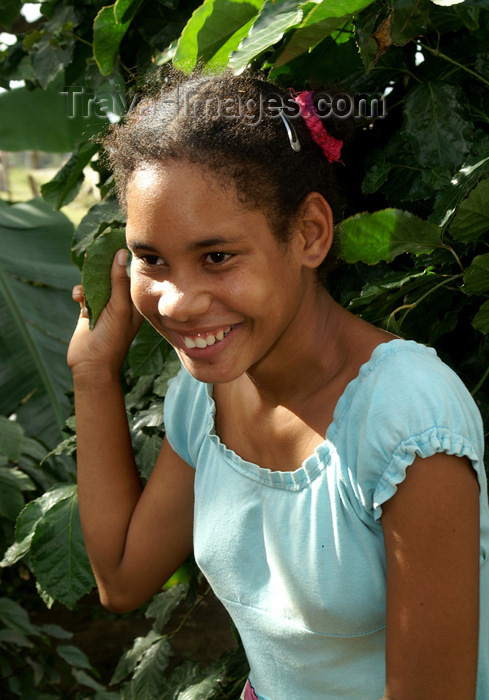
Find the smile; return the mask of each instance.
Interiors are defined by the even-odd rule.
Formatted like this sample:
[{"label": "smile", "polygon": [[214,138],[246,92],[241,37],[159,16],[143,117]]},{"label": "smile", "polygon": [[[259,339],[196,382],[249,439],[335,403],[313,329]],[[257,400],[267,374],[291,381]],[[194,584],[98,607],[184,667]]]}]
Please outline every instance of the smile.
[{"label": "smile", "polygon": [[185,347],[189,349],[198,348],[202,349],[213,345],[221,341],[230,333],[234,326],[231,326],[224,329],[221,329],[216,332],[214,331],[207,333],[199,333],[195,336],[182,336]]}]

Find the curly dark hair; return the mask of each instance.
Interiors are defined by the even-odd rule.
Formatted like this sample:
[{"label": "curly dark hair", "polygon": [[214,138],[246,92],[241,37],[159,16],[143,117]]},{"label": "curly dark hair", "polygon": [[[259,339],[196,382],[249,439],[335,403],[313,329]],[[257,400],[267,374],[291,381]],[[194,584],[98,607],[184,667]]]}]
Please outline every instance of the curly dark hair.
[{"label": "curly dark hair", "polygon": [[[134,171],[145,164],[177,160],[194,163],[216,174],[224,186],[234,183],[240,201],[246,206],[264,211],[278,240],[285,242],[289,239],[292,222],[306,196],[313,191],[320,192],[335,210],[337,195],[334,172],[338,165],[330,164],[311,136],[303,119],[299,117],[299,108],[286,91],[249,72],[236,76],[229,72],[212,75],[198,71],[189,76],[171,70],[163,82],[145,94],[121,123],[112,126],[102,140],[109,164],[114,173],[117,194],[122,207],[126,209],[127,186]],[[292,150],[287,124],[300,143],[300,151]],[[286,123],[280,115],[279,105],[285,106]],[[335,125],[328,122],[327,130],[335,136]]]}]

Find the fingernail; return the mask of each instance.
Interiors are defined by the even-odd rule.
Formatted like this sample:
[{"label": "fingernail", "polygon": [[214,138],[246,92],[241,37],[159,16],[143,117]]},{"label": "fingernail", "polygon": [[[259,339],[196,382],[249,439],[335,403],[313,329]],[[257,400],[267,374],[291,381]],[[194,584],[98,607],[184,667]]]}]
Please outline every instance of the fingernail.
[{"label": "fingernail", "polygon": [[123,249],[122,249],[117,252],[117,263],[122,266],[126,266],[127,255],[127,251]]}]

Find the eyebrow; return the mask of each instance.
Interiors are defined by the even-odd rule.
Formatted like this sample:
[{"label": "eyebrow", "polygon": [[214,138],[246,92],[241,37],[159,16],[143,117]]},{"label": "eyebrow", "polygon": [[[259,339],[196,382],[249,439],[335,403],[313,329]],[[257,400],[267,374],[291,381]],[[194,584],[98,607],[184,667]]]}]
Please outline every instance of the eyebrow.
[{"label": "eyebrow", "polygon": [[[242,240],[244,236],[238,236],[236,237],[211,237],[193,242],[187,246],[187,250],[190,252],[194,250],[198,250],[218,246],[226,246],[233,245]],[[147,244],[144,241],[136,240],[127,244],[130,250],[151,251],[155,250],[154,246]]]}]

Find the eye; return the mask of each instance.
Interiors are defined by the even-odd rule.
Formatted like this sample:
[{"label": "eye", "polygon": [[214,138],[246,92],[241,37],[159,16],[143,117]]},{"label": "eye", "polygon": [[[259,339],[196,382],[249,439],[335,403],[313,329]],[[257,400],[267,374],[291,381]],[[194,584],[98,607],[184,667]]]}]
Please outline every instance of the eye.
[{"label": "eye", "polygon": [[143,255],[138,257],[138,260],[143,264],[149,267],[159,266],[166,262],[160,257],[155,255]]},{"label": "eye", "polygon": [[216,251],[207,254],[205,258],[206,262],[214,265],[218,265],[228,261],[232,256],[232,255],[224,252]]}]

